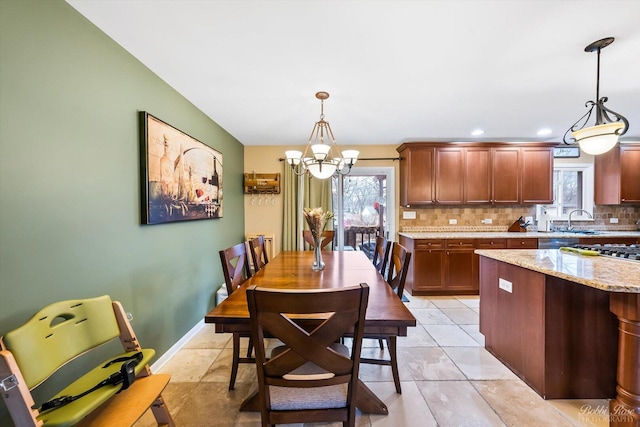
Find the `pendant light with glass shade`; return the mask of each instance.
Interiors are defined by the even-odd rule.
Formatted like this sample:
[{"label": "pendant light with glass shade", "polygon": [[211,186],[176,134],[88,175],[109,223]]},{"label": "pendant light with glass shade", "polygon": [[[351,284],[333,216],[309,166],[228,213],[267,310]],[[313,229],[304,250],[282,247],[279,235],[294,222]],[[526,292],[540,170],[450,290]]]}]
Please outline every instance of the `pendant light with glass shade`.
[{"label": "pendant light with glass shade", "polygon": [[[612,149],[617,143],[620,136],[626,133],[629,127],[629,122],[624,116],[611,110],[604,105],[608,98],[599,96],[600,64],[600,51],[615,41],[614,37],[609,37],[593,42],[585,48],[585,52],[597,52],[597,68],[596,101],[587,101],[585,106],[589,108],[586,114],[579,119],[564,135],[563,142],[569,145],[578,143],[582,151],[588,154],[595,155],[602,154]],[[586,126],[595,108],[595,125],[587,127]],[[567,137],[570,132],[573,137]]]},{"label": "pendant light with glass shade", "polygon": [[329,99],[329,93],[325,92],[318,92],[314,95],[321,101],[321,111],[320,120],[316,122],[313,128],[306,147],[304,153],[294,150],[290,150],[285,152],[287,162],[291,165],[295,174],[300,175],[308,172],[313,176],[319,179],[327,179],[336,173],[346,175],[351,171],[352,166],[356,163],[359,153],[357,150],[345,150],[341,152],[337,144],[329,123],[324,120],[324,100]]}]

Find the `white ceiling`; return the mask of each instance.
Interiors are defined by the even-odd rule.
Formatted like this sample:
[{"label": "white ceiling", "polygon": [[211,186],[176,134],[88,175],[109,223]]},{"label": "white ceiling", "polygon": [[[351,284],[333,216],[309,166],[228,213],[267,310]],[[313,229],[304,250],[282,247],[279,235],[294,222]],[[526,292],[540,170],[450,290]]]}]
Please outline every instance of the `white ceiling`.
[{"label": "white ceiling", "polygon": [[[320,113],[320,103],[313,95],[320,90],[332,94],[325,104],[325,114],[341,147],[360,144],[397,144],[412,140],[561,141],[566,130],[586,112],[585,101],[595,99],[597,54],[583,51],[592,41],[611,36],[617,40],[601,52],[600,96],[609,96],[608,107],[626,116],[631,126],[623,140],[640,140],[640,0],[428,0],[422,1],[224,0],[67,0],[71,5],[245,145],[303,145]],[[553,130],[550,136],[540,137],[535,133],[544,126]],[[469,133],[479,127],[487,132],[478,139]]]}]

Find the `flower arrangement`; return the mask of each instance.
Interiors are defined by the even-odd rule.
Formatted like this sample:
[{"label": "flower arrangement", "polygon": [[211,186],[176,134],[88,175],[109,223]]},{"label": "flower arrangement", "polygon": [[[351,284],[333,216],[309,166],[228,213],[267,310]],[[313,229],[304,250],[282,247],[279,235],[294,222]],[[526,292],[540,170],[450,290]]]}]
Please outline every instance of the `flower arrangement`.
[{"label": "flower arrangement", "polygon": [[317,207],[312,209],[306,208],[302,211],[311,232],[315,240],[319,240],[329,221],[334,218],[334,214],[330,211],[324,212],[321,207]]}]

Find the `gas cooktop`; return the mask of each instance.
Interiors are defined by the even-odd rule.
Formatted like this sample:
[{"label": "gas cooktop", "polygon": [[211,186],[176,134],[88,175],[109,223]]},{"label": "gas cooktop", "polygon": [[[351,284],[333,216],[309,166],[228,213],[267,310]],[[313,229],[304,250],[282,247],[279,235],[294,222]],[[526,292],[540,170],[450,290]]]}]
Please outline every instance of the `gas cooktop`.
[{"label": "gas cooktop", "polygon": [[605,256],[626,259],[634,261],[640,261],[640,245],[609,244],[581,245],[575,245],[576,248],[597,251],[601,256]]}]

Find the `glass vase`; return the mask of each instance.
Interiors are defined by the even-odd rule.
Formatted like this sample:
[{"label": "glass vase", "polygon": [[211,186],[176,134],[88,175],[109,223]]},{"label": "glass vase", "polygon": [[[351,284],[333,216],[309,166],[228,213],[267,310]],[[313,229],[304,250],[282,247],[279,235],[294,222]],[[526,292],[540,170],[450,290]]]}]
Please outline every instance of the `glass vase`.
[{"label": "glass vase", "polygon": [[312,271],[320,271],[324,269],[325,265],[322,259],[321,240],[322,240],[320,236],[313,236],[314,244],[314,260],[312,266]]}]

